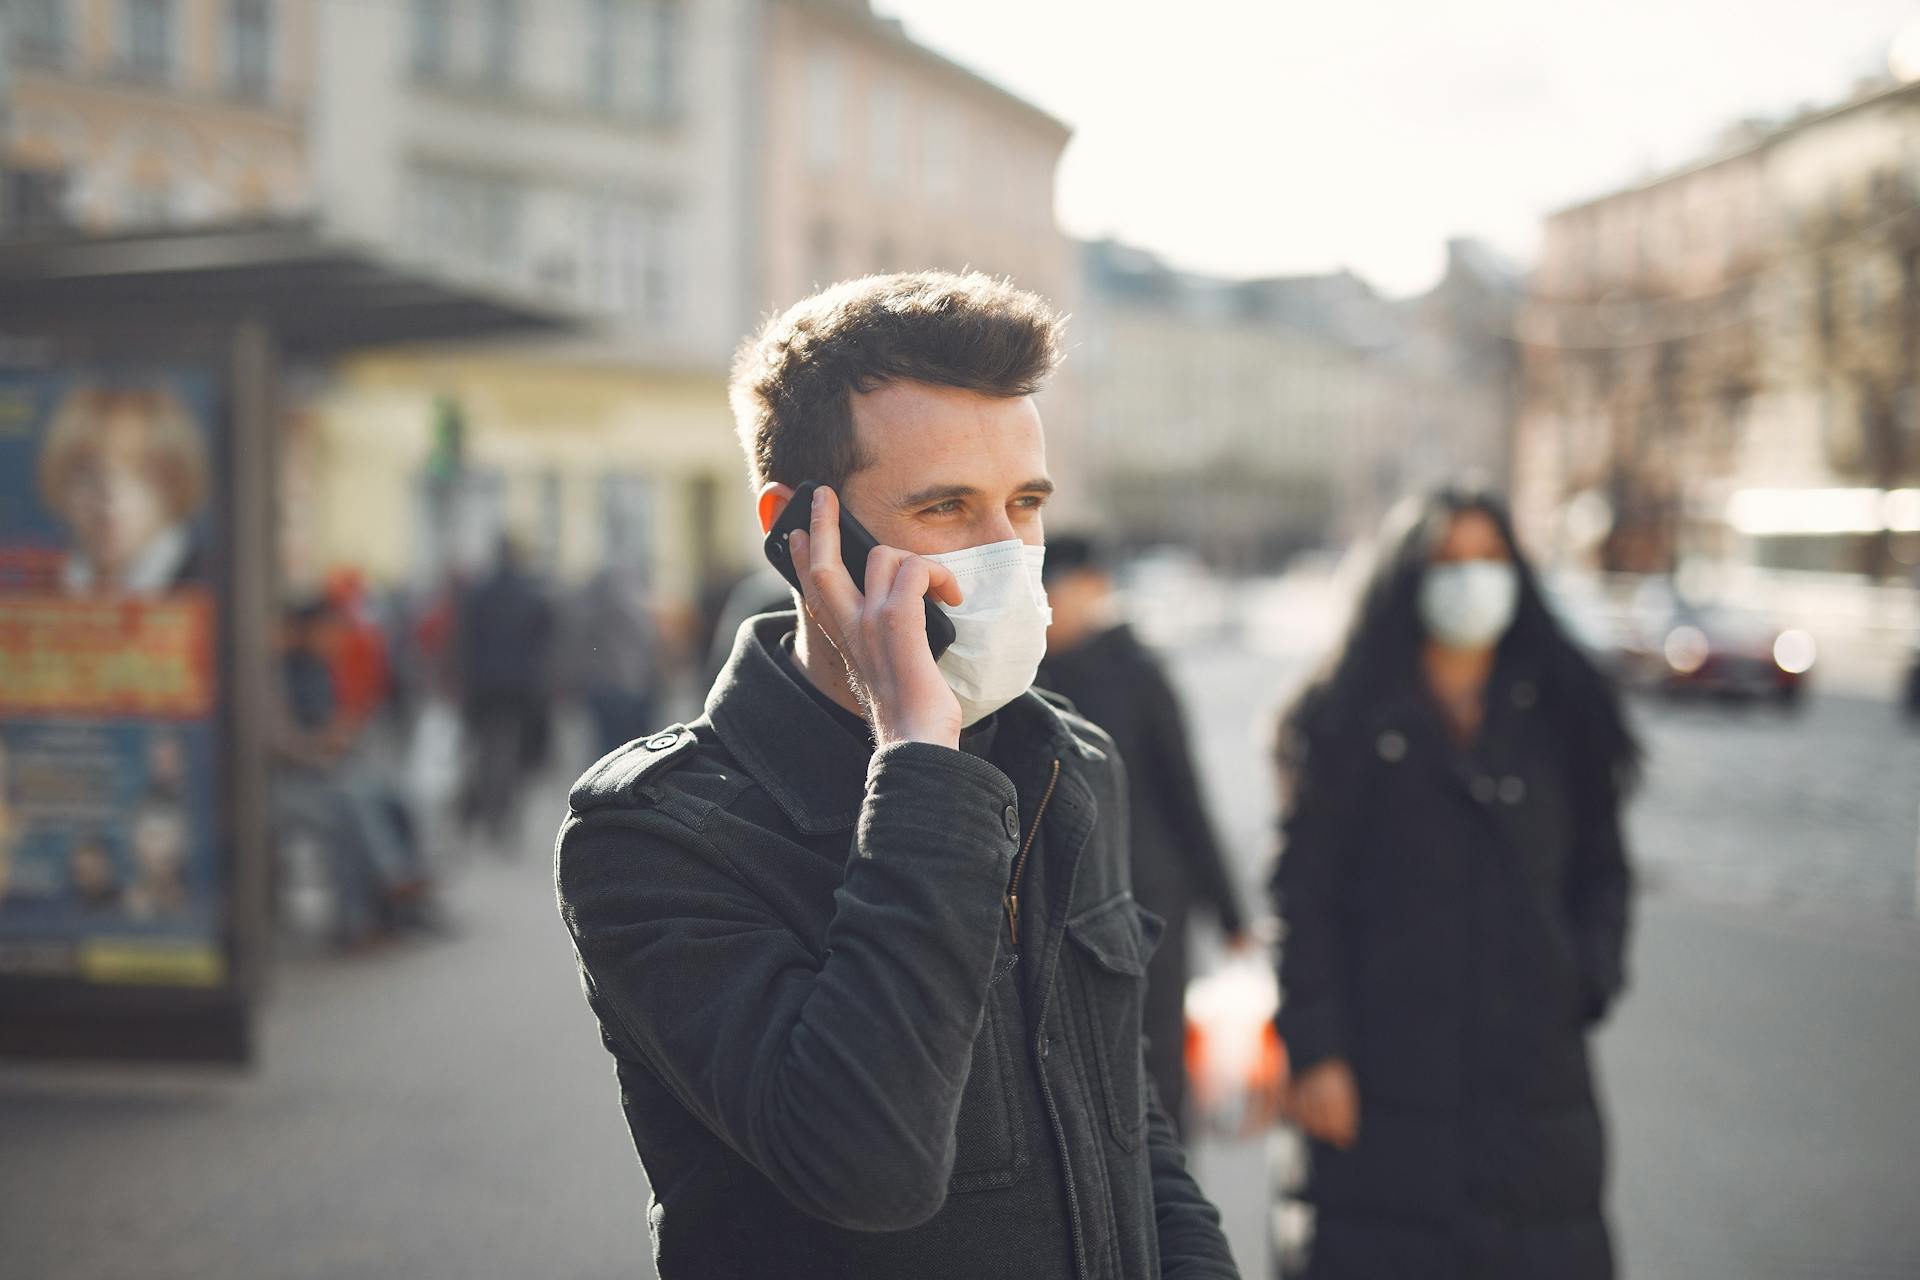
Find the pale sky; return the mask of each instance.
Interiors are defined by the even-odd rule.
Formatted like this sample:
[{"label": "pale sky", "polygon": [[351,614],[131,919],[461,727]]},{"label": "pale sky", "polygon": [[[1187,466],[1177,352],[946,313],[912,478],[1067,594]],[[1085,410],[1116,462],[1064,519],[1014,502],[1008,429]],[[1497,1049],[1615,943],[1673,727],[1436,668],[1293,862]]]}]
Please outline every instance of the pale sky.
[{"label": "pale sky", "polygon": [[1060,116],[1076,129],[1059,172],[1058,216],[1075,236],[1119,235],[1190,269],[1240,276],[1351,267],[1392,293],[1416,292],[1437,278],[1449,234],[1476,234],[1521,262],[1532,251],[1541,213],[1695,157],[1723,124],[1749,114],[1779,115],[1800,102],[1831,103],[1863,75],[1885,71],[1887,41],[1920,13],[1917,0],[1606,0],[1576,5],[1548,0],[1205,0],[874,0],[875,10],[900,17],[914,37]]}]

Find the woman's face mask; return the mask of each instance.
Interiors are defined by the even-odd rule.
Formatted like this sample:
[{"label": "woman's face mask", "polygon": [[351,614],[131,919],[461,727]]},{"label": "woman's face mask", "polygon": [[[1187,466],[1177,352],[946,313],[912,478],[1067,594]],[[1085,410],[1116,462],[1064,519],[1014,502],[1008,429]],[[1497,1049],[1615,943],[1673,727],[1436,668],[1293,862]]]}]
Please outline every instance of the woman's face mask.
[{"label": "woman's face mask", "polygon": [[1052,616],[1040,578],[1046,549],[1014,539],[923,558],[947,567],[955,575],[964,598],[961,606],[938,605],[954,624],[957,638],[936,663],[961,704],[963,727],[977,723],[1030,688],[1046,650],[1046,634]]},{"label": "woman's face mask", "polygon": [[1471,560],[1433,564],[1427,569],[1420,589],[1419,611],[1428,635],[1443,646],[1459,649],[1483,649],[1495,646],[1513,622],[1518,599],[1518,575],[1513,563],[1502,560]]}]

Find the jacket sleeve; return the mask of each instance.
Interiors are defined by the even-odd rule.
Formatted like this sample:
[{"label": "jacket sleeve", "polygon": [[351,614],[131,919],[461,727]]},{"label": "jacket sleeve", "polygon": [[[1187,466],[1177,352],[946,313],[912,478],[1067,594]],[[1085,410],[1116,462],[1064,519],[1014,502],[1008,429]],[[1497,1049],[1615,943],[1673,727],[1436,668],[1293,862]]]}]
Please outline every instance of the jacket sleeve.
[{"label": "jacket sleeve", "polygon": [[1336,740],[1322,737],[1294,745],[1290,762],[1283,764],[1281,782],[1285,798],[1280,854],[1271,884],[1275,908],[1284,926],[1279,971],[1281,1006],[1276,1021],[1293,1072],[1298,1073],[1326,1059],[1351,1056],[1348,1008],[1351,848],[1353,811],[1347,799],[1351,784],[1337,755]]},{"label": "jacket sleeve", "polygon": [[729,851],[710,844],[701,831],[650,809],[618,808],[571,819],[561,835],[556,875],[560,903],[595,1010],[695,1116],[769,1178],[799,1209],[835,1225],[862,1230],[902,1230],[932,1217],[944,1203],[954,1157],[956,1121],[998,943],[1002,897],[1015,848],[1003,816],[1016,797],[1011,781],[985,761],[930,744],[904,742],[875,752],[849,866],[820,957],[727,870]]},{"label": "jacket sleeve", "polygon": [[1162,1277],[1166,1280],[1239,1280],[1239,1272],[1221,1226],[1219,1213],[1191,1176],[1180,1141],[1158,1097],[1150,1077],[1146,1077],[1148,1093],[1148,1145]]},{"label": "jacket sleeve", "polygon": [[1238,934],[1246,927],[1240,898],[1207,811],[1195,765],[1185,719],[1176,694],[1165,672],[1148,656],[1138,674],[1138,693],[1144,704],[1152,759],[1142,763],[1148,775],[1145,782],[1156,789],[1171,829],[1178,837],[1174,851],[1183,861],[1186,875],[1200,897],[1212,907],[1225,934]]},{"label": "jacket sleeve", "polygon": [[1567,904],[1574,945],[1585,988],[1585,1017],[1590,1024],[1600,1021],[1626,985],[1625,954],[1628,939],[1632,878],[1622,833],[1620,797],[1617,788],[1608,785],[1584,813],[1577,813],[1576,832],[1567,886]]}]

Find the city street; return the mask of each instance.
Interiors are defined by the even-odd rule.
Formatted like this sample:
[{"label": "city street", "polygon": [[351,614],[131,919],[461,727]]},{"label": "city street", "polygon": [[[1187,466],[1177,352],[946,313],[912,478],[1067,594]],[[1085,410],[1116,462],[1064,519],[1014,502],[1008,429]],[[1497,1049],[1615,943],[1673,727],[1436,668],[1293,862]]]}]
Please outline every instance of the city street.
[{"label": "city street", "polygon": [[[302,959],[285,964],[264,1018],[262,1064],[250,1075],[12,1066],[0,1069],[0,1273],[25,1280],[255,1280],[259,1277],[604,1277],[648,1275],[644,1178],[629,1148],[611,1073],[576,984],[546,865],[547,817],[529,816],[527,847],[516,860],[467,859],[454,873],[454,937],[400,944],[349,959]],[[1614,1212],[1629,1276],[1642,1280],[1893,1280],[1920,1274],[1912,1151],[1920,1150],[1920,933],[1912,914],[1920,740],[1882,704],[1815,697],[1800,716],[1712,707],[1641,707],[1653,755],[1648,792],[1631,825],[1646,884],[1634,949],[1634,990],[1602,1040],[1603,1074],[1614,1131]],[[1301,668],[1207,647],[1176,663],[1199,733],[1207,783],[1251,889],[1268,852],[1272,802],[1262,743],[1269,714]],[[1264,1275],[1264,1158],[1258,1142],[1201,1150],[1198,1168],[1221,1203],[1247,1275]]]},{"label": "city street", "polygon": [[[1914,918],[1916,844],[1920,835],[1920,734],[1886,703],[1815,695],[1801,711],[1636,699],[1632,705],[1649,754],[1645,790],[1629,813],[1630,840],[1642,885],[1627,998],[1600,1037],[1601,1079],[1613,1132],[1613,1220],[1631,1280],[1891,1280],[1920,1275],[1920,1233],[1911,1153],[1920,1147],[1920,926]],[[1257,893],[1272,839],[1274,793],[1266,763],[1273,713],[1303,678],[1305,666],[1212,647],[1187,652],[1174,664],[1197,726],[1205,777],[1227,840],[1242,855],[1248,893]],[[1201,1150],[1198,1164],[1228,1220],[1238,1256],[1252,1275],[1265,1247],[1264,1147],[1257,1142]]]}]

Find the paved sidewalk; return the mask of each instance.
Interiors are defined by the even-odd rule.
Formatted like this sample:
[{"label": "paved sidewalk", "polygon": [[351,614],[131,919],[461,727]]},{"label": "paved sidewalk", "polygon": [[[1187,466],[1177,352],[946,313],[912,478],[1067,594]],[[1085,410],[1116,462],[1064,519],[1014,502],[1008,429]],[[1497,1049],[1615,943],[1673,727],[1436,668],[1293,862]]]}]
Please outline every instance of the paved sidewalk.
[{"label": "paved sidewalk", "polygon": [[[1601,1079],[1612,1144],[1611,1213],[1626,1280],[1915,1280],[1920,1270],[1920,927],[1642,898],[1633,955],[1633,992],[1600,1038]],[[1197,1167],[1223,1210],[1238,1259],[1250,1280],[1266,1277],[1265,1148],[1257,1142],[1201,1149]]]},{"label": "paved sidewalk", "polygon": [[[412,943],[350,960],[289,965],[264,1019],[264,1062],[252,1075],[0,1066],[0,1274],[11,1280],[301,1280],[310,1277],[646,1277],[643,1176],[629,1149],[609,1067],[577,988],[545,867],[530,854],[520,864],[473,864],[453,888],[462,934],[448,941]],[[1920,1268],[1920,929],[1904,924],[1643,899],[1632,996],[1602,1041],[1603,1068],[1615,1139],[1614,1214],[1632,1280],[1913,1280]],[[1257,1143],[1201,1151],[1198,1167],[1221,1202],[1248,1277],[1264,1276],[1264,1168]]]},{"label": "paved sidewalk", "polygon": [[0,1067],[0,1275],[12,1280],[232,1280],[575,1278],[649,1276],[644,1182],[617,1107],[617,1085],[572,971],[571,953],[552,901],[551,874],[530,852],[520,864],[475,863],[457,879],[452,897],[461,933],[450,940],[411,942],[348,960],[309,961],[285,969],[265,1017],[263,1060],[255,1075]]}]

